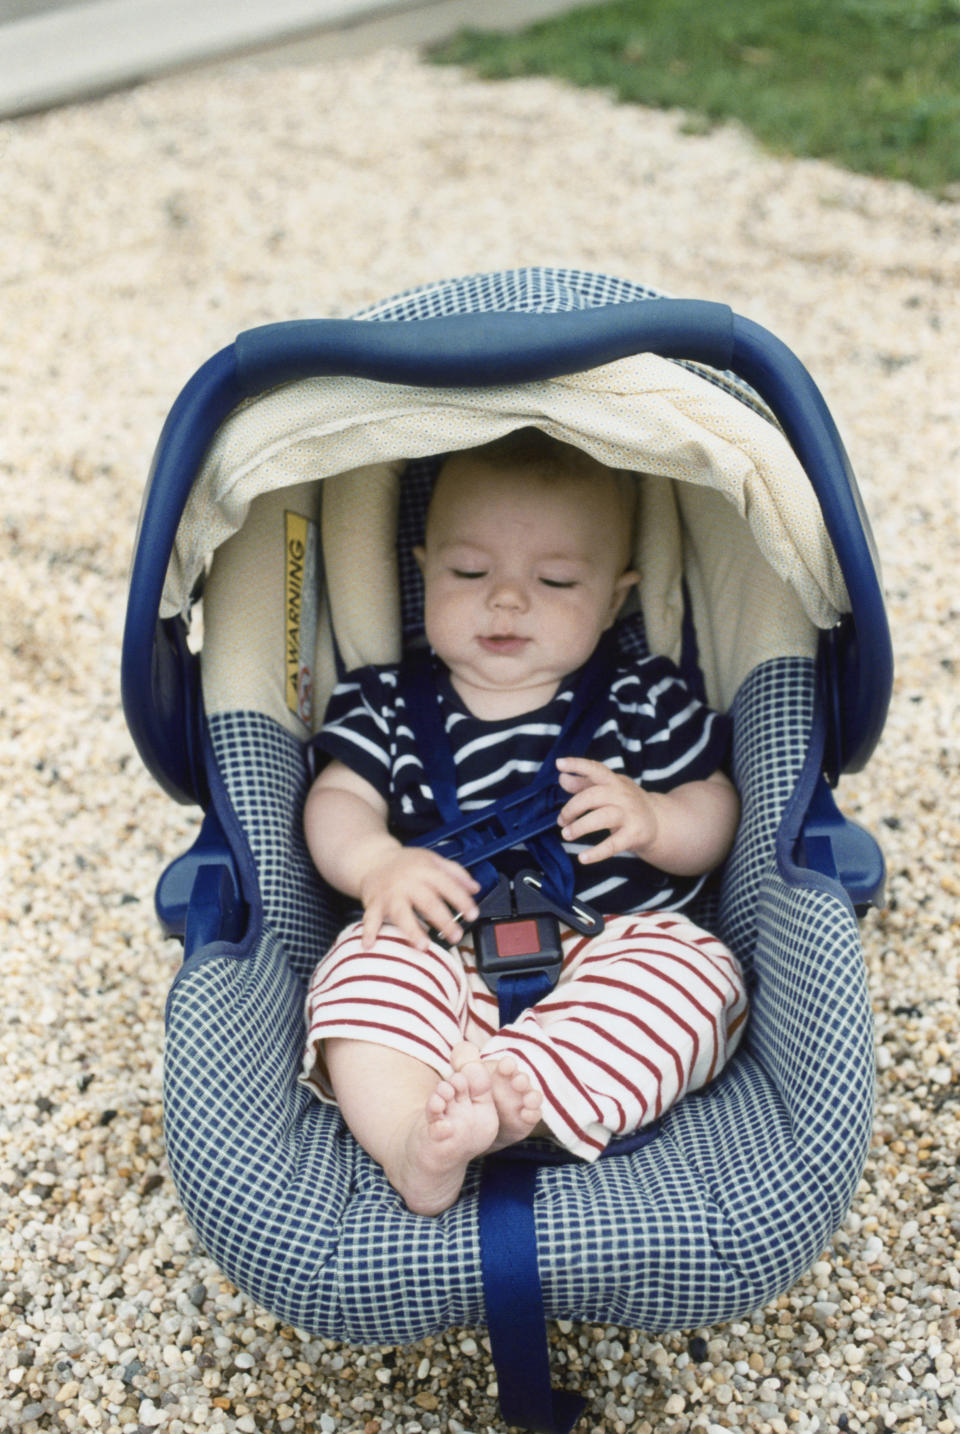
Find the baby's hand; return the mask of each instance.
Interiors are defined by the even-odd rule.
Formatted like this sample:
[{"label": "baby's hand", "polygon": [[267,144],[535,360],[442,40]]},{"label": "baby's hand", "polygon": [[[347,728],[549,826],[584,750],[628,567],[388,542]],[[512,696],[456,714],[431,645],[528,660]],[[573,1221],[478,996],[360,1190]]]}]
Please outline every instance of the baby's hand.
[{"label": "baby's hand", "polygon": [[608,832],[606,838],[578,855],[581,864],[592,864],[625,852],[641,855],[657,841],[658,829],[655,800],[627,776],[612,771],[601,763],[588,758],[558,758],[559,781],[562,788],[572,795],[559,814],[558,820],[564,840],[574,841],[601,831]]},{"label": "baby's hand", "polygon": [[360,885],[360,896],[364,907],[363,940],[370,945],[385,922],[395,924],[415,947],[426,950],[429,940],[423,924],[430,926],[451,942],[459,941],[465,933],[456,916],[472,921],[480,914],[473,898],[480,886],[464,867],[426,848],[403,847],[395,849],[366,873]]}]

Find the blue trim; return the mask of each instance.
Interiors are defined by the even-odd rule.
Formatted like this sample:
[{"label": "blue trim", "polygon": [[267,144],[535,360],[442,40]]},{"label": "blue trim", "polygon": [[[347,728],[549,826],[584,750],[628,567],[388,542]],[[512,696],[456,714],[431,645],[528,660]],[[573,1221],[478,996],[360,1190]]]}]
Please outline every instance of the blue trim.
[{"label": "blue trim", "polygon": [[[206,768],[210,775],[210,804],[201,827],[201,835],[193,848],[171,864],[161,878],[155,897],[161,922],[173,934],[184,935],[184,959],[171,984],[165,1003],[166,1021],[175,991],[185,974],[208,961],[224,957],[243,959],[253,954],[261,938],[264,911],[256,862],[226,789],[214,755],[208,726],[204,719],[202,735]],[[173,874],[179,861],[187,860],[204,839],[217,858],[224,851],[230,858],[229,880],[233,886],[233,893],[221,908],[221,924],[217,927],[211,911],[210,888],[200,890],[201,914],[198,922],[190,912],[196,887],[192,884],[188,897],[188,908],[180,914],[175,908],[183,889],[179,877]],[[172,884],[162,899],[161,888],[168,878]],[[187,878],[190,868],[186,866],[182,875]]]},{"label": "blue trim", "polygon": [[881,849],[873,836],[859,825],[843,816],[822,774],[814,787],[797,844],[797,863],[800,868],[816,872],[839,883],[847,893],[856,913],[861,916],[869,907],[882,905],[886,873],[885,863]]},{"label": "blue trim", "polygon": [[184,942],[184,959],[189,960],[195,949],[214,940],[239,941],[247,927],[248,909],[241,895],[240,880],[233,852],[214,809],[207,810],[195,843],[166,867],[156,887],[155,906],[161,927],[166,935],[180,937]]},{"label": "blue trim", "polygon": [[838,808],[823,773],[823,756],[828,724],[819,699],[814,714],[806,760],[785,808],[776,836],[776,863],[782,879],[792,888],[826,891],[843,901],[855,917],[861,916],[869,906],[881,904],[886,874],[882,849],[868,831],[845,818]]}]

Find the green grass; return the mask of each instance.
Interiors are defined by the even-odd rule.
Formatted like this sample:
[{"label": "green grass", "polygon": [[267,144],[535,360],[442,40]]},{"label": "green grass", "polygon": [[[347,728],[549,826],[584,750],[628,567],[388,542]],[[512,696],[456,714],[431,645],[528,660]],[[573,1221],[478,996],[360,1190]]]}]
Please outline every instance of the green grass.
[{"label": "green grass", "polygon": [[580,8],[516,33],[504,34],[467,30],[430,52],[436,62],[463,64],[489,79],[542,74],[613,92],[621,101],[689,111],[688,127],[705,130],[721,120],[738,119],[775,153],[827,158],[856,171],[897,179],[956,199],[960,173],[960,0],[703,0],[612,0],[603,5]]}]

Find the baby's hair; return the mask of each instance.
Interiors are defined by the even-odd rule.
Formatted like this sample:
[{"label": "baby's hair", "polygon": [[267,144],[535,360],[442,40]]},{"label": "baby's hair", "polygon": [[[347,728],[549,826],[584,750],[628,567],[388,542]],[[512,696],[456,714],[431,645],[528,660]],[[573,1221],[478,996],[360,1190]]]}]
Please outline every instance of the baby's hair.
[{"label": "baby's hair", "polygon": [[526,426],[469,450],[470,456],[496,470],[524,467],[539,469],[544,475],[579,477],[595,476],[599,472],[617,472],[606,467],[575,446],[555,438],[536,427]]},{"label": "baby's hair", "polygon": [[623,515],[623,536],[627,549],[631,548],[637,504],[637,487],[634,475],[624,470],[609,467],[574,445],[555,438],[536,427],[526,426],[471,449],[449,455],[444,467],[462,457],[480,463],[495,472],[526,471],[547,482],[551,480],[586,481],[612,478]]}]

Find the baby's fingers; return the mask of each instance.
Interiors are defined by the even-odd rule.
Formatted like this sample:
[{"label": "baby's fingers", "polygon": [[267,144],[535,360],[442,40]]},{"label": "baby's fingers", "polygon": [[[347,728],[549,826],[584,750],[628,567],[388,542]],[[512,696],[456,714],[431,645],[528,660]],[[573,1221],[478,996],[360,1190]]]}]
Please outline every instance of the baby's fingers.
[{"label": "baby's fingers", "polygon": [[566,772],[561,772],[558,778],[558,784],[567,793],[574,794],[586,789],[592,785],[591,779]]},{"label": "baby's fingers", "polygon": [[[449,909],[447,913],[447,924],[451,915],[462,916],[470,923],[479,916],[479,910],[473,897],[480,889],[480,885],[465,869],[454,863],[445,860],[443,869],[436,873],[430,884],[432,890]],[[462,930],[454,940],[462,935]],[[436,929],[443,929],[437,925]]]},{"label": "baby's fingers", "polygon": [[374,900],[365,907],[363,916],[362,939],[366,947],[372,946],[383,924],[384,915],[382,901]]},{"label": "baby's fingers", "polygon": [[570,826],[585,815],[606,804],[604,800],[604,793],[598,791],[594,784],[588,784],[572,795],[569,801],[565,803],[558,816],[558,824],[564,829],[563,834],[566,838],[566,828]]},{"label": "baby's fingers", "polygon": [[401,893],[388,890],[367,900],[364,910],[362,936],[365,946],[370,949],[383,927],[389,925],[396,927],[408,941],[418,949],[427,949],[428,939],[418,916],[413,893],[407,890]]},{"label": "baby's fingers", "polygon": [[445,859],[445,866],[448,874],[456,884],[453,889],[459,892],[459,898],[462,904],[465,896],[467,906],[477,914],[472,897],[481,890],[481,885],[466,868],[449,859]]},{"label": "baby's fingers", "polygon": [[562,829],[562,835],[565,841],[576,841],[584,837],[603,831],[610,831],[622,825],[622,813],[611,804],[592,808],[582,815],[564,825]]},{"label": "baby's fingers", "polygon": [[426,950],[429,944],[429,938],[425,928],[426,917],[421,909],[426,903],[415,898],[399,900],[387,909],[387,921],[395,925],[409,942],[419,950]]},{"label": "baby's fingers", "polygon": [[[446,941],[458,941],[465,935],[460,919],[472,922],[479,913],[473,897],[473,890],[479,889],[473,878],[462,868],[448,861],[439,863],[408,889],[409,899],[420,921],[440,934]],[[463,879],[469,884],[469,890]]]},{"label": "baby's fingers", "polygon": [[618,833],[610,832],[606,838],[578,855],[578,861],[584,865],[598,863],[629,850],[629,843]]},{"label": "baby's fingers", "polygon": [[456,905],[432,892],[428,892],[416,900],[416,914],[426,927],[438,933],[444,941],[453,942],[459,941],[464,936],[464,930],[458,918],[467,914],[463,911],[463,904]]},{"label": "baby's fingers", "polygon": [[562,757],[557,759],[556,766],[560,772],[588,778],[595,781],[602,779],[610,770],[605,764],[596,760],[583,757]]}]

